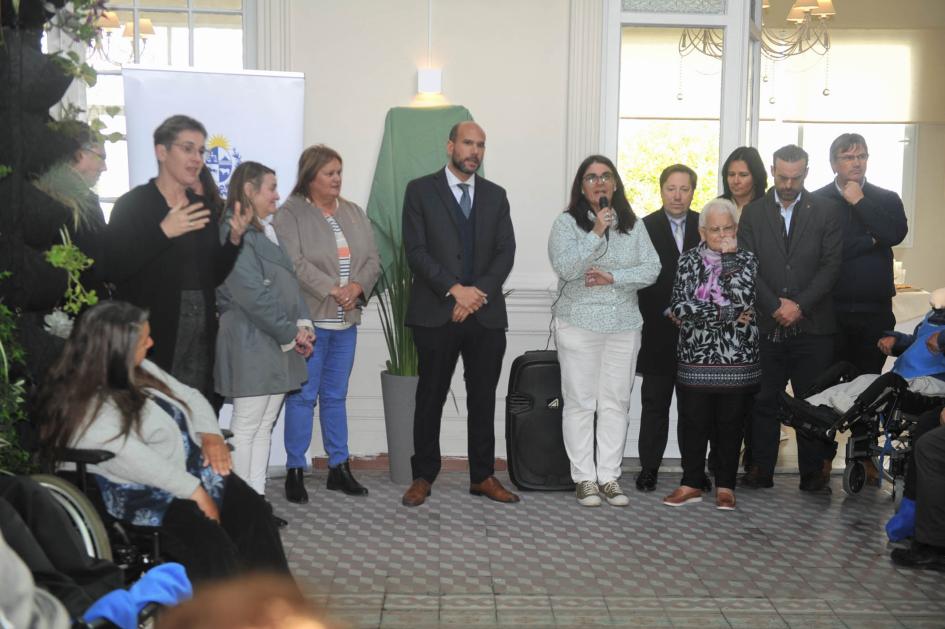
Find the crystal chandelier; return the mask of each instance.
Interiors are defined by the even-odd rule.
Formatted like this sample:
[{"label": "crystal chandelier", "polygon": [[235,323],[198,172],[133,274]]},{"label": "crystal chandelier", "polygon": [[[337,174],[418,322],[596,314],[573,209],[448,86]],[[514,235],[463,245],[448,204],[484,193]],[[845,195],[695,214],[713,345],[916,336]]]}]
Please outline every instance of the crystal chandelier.
[{"label": "crystal chandelier", "polygon": [[[761,33],[761,54],[774,62],[811,51],[819,55],[825,54],[831,49],[827,23],[836,13],[832,0],[796,0],[786,16],[786,21],[794,24],[793,28],[773,28],[763,25]],[[694,51],[719,59],[723,57],[723,38],[721,29],[705,28],[686,28],[681,35],[678,48],[680,56],[684,57]],[[762,6],[766,11],[770,6],[770,0],[764,0]]]}]

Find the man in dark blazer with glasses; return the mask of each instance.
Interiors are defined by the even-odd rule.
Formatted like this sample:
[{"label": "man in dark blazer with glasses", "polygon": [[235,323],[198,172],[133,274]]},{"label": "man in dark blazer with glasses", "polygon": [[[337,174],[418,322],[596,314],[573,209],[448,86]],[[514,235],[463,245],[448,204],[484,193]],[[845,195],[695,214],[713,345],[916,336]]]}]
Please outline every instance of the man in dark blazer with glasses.
[{"label": "man in dark blazer with glasses", "polygon": [[419,373],[414,420],[413,482],[401,500],[406,507],[421,506],[429,494],[442,464],[439,443],[442,412],[458,358],[462,355],[467,396],[467,423],[470,493],[501,502],[518,502],[518,496],[506,490],[494,476],[495,444],[494,427],[495,395],[506,345],[507,314],[502,287],[514,263],[515,241],[506,190],[476,174],[485,152],[485,134],[478,124],[467,120],[452,127],[446,147],[449,160],[445,168],[410,182],[406,188],[403,212],[403,241],[409,266],[414,274],[406,322],[411,327],[419,359]]}]

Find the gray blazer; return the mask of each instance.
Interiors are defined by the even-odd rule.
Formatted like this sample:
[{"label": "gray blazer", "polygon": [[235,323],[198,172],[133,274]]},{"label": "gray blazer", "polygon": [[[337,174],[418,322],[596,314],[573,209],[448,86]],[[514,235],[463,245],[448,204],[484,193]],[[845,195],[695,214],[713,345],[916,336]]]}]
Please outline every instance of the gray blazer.
[{"label": "gray blazer", "polygon": [[802,332],[813,334],[831,334],[837,331],[831,292],[839,275],[842,253],[843,239],[837,214],[833,208],[805,189],[794,210],[788,244],[782,236],[780,211],[772,188],[761,198],[747,205],[741,215],[738,227],[738,245],[754,253],[758,260],[758,273],[756,279],[756,320],[762,333],[771,332],[777,325],[771,314],[780,306],[780,297],[790,298],[800,306],[803,317],[798,324]]},{"label": "gray blazer", "polygon": [[[337,312],[337,304],[329,294],[330,290],[339,284],[340,275],[335,236],[329,224],[318,209],[301,196],[291,195],[275,215],[273,225],[281,243],[292,262],[304,297],[313,320],[334,318]],[[360,324],[362,307],[366,304],[380,273],[379,255],[374,240],[372,227],[364,211],[355,204],[340,198],[335,216],[348,243],[351,255],[350,282],[356,282],[363,288],[363,296],[359,299],[358,307],[345,313],[345,322]]]},{"label": "gray blazer", "polygon": [[217,290],[217,305],[220,315],[214,372],[215,390],[225,397],[240,397],[280,394],[299,389],[308,376],[304,359],[293,350],[284,353],[280,346],[293,342],[298,331],[297,320],[310,318],[289,258],[283,250],[268,239],[265,234],[250,227],[244,236],[241,249],[233,269],[225,281]]}]

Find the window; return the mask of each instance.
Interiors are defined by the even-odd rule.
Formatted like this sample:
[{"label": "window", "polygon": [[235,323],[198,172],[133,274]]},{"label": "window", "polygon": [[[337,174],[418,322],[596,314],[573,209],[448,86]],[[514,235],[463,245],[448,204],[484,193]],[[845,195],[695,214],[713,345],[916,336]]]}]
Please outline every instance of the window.
[{"label": "window", "polygon": [[[692,206],[696,210],[717,195],[721,94],[721,61],[697,53],[681,57],[679,53],[680,28],[624,27],[622,31],[617,166],[625,185],[630,202],[636,213],[641,216],[659,209],[662,205],[658,182],[661,171],[670,164],[681,163],[693,168],[699,177]],[[721,39],[722,29],[716,29]]]},{"label": "window", "polygon": [[[109,131],[126,132],[124,110],[112,118],[105,117],[105,107],[123,105],[121,66],[131,63],[178,67],[197,67],[224,70],[241,70],[244,66],[243,31],[243,0],[136,0],[109,5],[116,19],[103,29],[100,45],[89,53],[88,62],[98,71],[98,82],[86,90],[86,108],[90,118],[99,117],[107,122]],[[128,189],[127,144],[123,141],[107,145],[107,169],[96,186],[107,218],[115,200]]]},{"label": "window", "polygon": [[915,125],[896,123],[841,123],[781,122],[761,120],[759,130],[759,150],[767,166],[772,162],[773,152],[779,147],[792,143],[799,145],[809,153],[809,172],[806,182],[807,190],[816,190],[833,180],[834,176],[829,161],[829,148],[834,139],[843,133],[857,133],[863,136],[868,145],[870,156],[867,171],[867,180],[876,185],[896,192],[902,198],[911,230],[900,246],[911,247],[913,242],[912,227],[914,223],[914,181]]}]

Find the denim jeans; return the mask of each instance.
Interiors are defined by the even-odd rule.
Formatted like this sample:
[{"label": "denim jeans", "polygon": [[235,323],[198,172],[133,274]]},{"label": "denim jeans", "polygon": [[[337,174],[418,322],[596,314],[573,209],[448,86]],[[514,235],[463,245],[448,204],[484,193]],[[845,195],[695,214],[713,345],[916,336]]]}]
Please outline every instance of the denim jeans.
[{"label": "denim jeans", "polygon": [[284,438],[287,455],[287,468],[307,468],[306,453],[311,441],[315,403],[320,401],[321,407],[319,416],[324,445],[329,458],[329,465],[334,467],[349,459],[346,402],[349,380],[353,365],[357,336],[357,326],[352,326],[343,330],[333,330],[316,327],[316,341],[313,353],[307,361],[308,379],[299,391],[289,394],[286,399],[285,426]]}]

